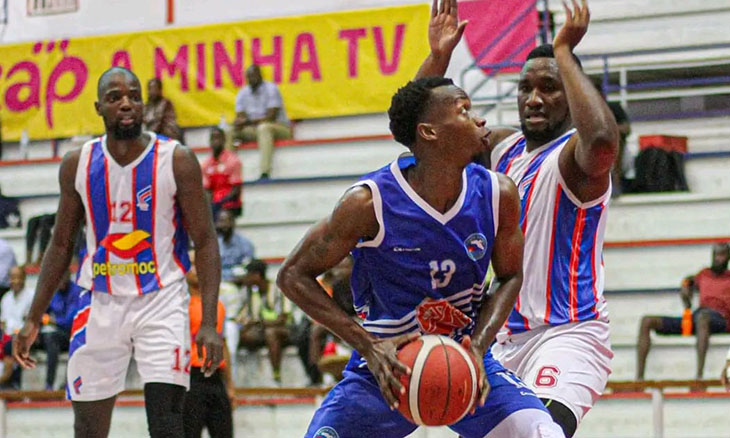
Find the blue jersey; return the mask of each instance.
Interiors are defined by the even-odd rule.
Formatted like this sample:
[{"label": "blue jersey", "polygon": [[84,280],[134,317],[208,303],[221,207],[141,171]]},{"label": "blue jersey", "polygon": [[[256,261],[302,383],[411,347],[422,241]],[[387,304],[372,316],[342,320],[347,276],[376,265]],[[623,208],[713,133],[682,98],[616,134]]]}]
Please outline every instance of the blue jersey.
[{"label": "blue jersey", "polygon": [[[419,197],[405,180],[402,171],[415,163],[413,156],[405,156],[366,177],[356,184],[369,187],[380,228],[372,240],[362,241],[353,252],[355,263],[353,270],[352,285],[356,308],[364,318],[364,328],[380,338],[414,332],[443,334],[457,339],[472,333],[486,290],[486,277],[498,225],[499,187],[496,174],[476,165],[468,165],[463,173],[462,191],[454,206],[442,215]],[[392,411],[382,396],[376,380],[358,353],[354,352],[341,380],[328,395],[314,415],[305,438],[335,437],[348,438],[367,436],[390,438],[407,436],[417,428],[397,411]],[[449,428],[466,438],[491,436],[490,431],[509,418],[528,429],[535,426],[529,416],[537,410],[543,411],[544,421],[552,422],[541,401],[515,376],[500,365],[489,352],[482,358],[491,390],[484,405]],[[525,437],[527,430],[507,428],[503,428]],[[526,419],[521,421],[519,411],[524,411]]]},{"label": "blue jersey", "polygon": [[499,188],[496,174],[477,165],[469,165],[464,169],[461,194],[451,208],[443,214],[437,211],[416,194],[404,177],[403,170],[415,164],[414,156],[405,155],[387,166],[366,176],[356,184],[367,186],[371,191],[377,219],[380,225],[378,235],[371,240],[361,241],[353,252],[354,260],[352,287],[356,311],[364,318],[363,327],[375,336],[388,337],[414,332],[446,335],[458,339],[471,334],[486,290],[486,278],[498,224]]}]

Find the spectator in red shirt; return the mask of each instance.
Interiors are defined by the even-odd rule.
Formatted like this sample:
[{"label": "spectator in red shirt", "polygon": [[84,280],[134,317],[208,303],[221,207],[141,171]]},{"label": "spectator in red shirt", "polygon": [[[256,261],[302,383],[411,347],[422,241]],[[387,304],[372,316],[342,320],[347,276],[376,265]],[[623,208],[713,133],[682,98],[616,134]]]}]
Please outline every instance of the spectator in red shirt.
[{"label": "spectator in red shirt", "polygon": [[[730,260],[730,246],[726,243],[720,243],[713,246],[713,259],[711,267],[702,270],[694,276],[687,277],[683,280],[680,293],[685,309],[691,309],[692,295],[695,290],[699,291],[699,306],[692,314],[692,332],[696,337],[697,359],[697,379],[702,379],[705,359],[709,343],[710,334],[728,332],[730,328],[730,272],[727,265]],[[643,380],[646,360],[650,347],[650,334],[651,330],[663,335],[682,334],[682,317],[652,316],[643,316],[641,323],[638,342],[637,361],[637,380]]]},{"label": "spectator in red shirt", "polygon": [[204,188],[210,193],[214,218],[221,209],[230,211],[236,216],[240,216],[242,209],[241,195],[243,182],[242,175],[242,163],[235,152],[225,149],[225,133],[220,127],[212,127],[210,134],[210,144],[213,154],[201,164]]}]

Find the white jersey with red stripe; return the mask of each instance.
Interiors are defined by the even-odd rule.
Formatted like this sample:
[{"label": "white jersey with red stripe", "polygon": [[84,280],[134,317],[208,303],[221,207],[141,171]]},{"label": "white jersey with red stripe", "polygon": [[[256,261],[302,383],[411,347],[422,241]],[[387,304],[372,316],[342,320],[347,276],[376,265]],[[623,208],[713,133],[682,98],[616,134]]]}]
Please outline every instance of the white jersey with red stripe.
[{"label": "white jersey with red stripe", "polygon": [[610,188],[598,199],[583,203],[568,188],[559,170],[559,154],[574,133],[574,129],[556,139],[532,151],[527,152],[525,137],[519,132],[509,137],[495,147],[491,154],[492,170],[507,174],[517,184],[522,206],[520,225],[525,236],[524,260],[525,272],[523,284],[515,307],[509,317],[500,338],[508,334],[519,333],[543,326],[556,326],[573,322],[595,320],[608,321],[607,305],[603,296],[604,272],[602,253]]},{"label": "white jersey with red stripe", "polygon": [[182,223],[181,211],[176,199],[176,184],[173,172],[173,153],[179,142],[148,132],[151,141],[137,159],[125,166],[120,166],[109,153],[104,136],[88,142],[82,147],[74,185],[85,206],[87,255],[83,260],[78,284],[85,289],[117,295],[134,296],[156,291],[183,279],[190,265],[187,253],[188,238]]}]

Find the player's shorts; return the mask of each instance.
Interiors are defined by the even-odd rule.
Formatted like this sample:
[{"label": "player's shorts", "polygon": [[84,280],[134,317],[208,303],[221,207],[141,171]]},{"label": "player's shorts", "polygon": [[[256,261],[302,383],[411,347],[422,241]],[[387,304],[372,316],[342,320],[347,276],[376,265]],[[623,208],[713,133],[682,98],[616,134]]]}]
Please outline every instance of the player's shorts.
[{"label": "player's shorts", "polygon": [[190,331],[188,312],[189,295],[185,281],[178,281],[158,291],[135,297],[110,295],[106,293],[84,291],[80,298],[81,306],[74,319],[72,330],[67,371],[67,397],[74,401],[91,401],[107,399],[123,391],[128,367],[133,356],[143,383],[165,383],[189,387]]},{"label": "player's shorts", "polygon": [[[346,370],[343,379],[331,390],[321,406],[315,413],[304,438],[399,438],[407,436],[417,428],[397,411],[391,410],[384,398],[372,373],[365,367],[356,371]],[[487,377],[491,387],[486,403],[475,412],[449,427],[463,438],[564,438],[562,430],[552,419],[540,400],[513,374],[501,367],[495,367],[492,358],[485,358],[485,369],[489,370]],[[493,363],[486,366],[487,360]]]},{"label": "player's shorts", "polygon": [[507,368],[515,372],[539,397],[554,400],[568,407],[575,414],[578,424],[600,396],[605,388],[611,370],[610,363],[613,356],[610,345],[608,323],[600,321],[585,321],[557,326],[542,327],[522,333],[510,335],[492,348],[493,356]]},{"label": "player's shorts", "polygon": [[[695,333],[697,325],[697,319],[700,312],[709,315],[709,327],[712,334],[728,332],[727,322],[721,314],[713,309],[700,307],[693,312],[692,317],[693,322],[692,327],[692,333]],[[678,335],[682,334],[682,317],[661,317],[662,323],[662,328],[655,331],[657,334],[666,335]]]}]

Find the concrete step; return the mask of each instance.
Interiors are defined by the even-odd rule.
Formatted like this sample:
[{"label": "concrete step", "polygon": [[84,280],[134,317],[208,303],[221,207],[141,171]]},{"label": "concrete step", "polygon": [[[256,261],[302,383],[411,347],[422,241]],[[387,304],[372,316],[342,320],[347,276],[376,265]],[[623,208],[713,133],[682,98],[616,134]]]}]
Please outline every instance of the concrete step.
[{"label": "concrete step", "polygon": [[[696,375],[696,360],[695,337],[684,338],[679,336],[652,336],[652,347],[647,358],[645,376],[646,380],[659,380],[694,379]],[[613,370],[609,378],[614,381],[633,380],[636,376],[636,344],[612,344],[614,355],[611,366]],[[711,337],[705,364],[704,377],[710,379],[719,378],[730,346],[730,336],[726,335]]]}]

